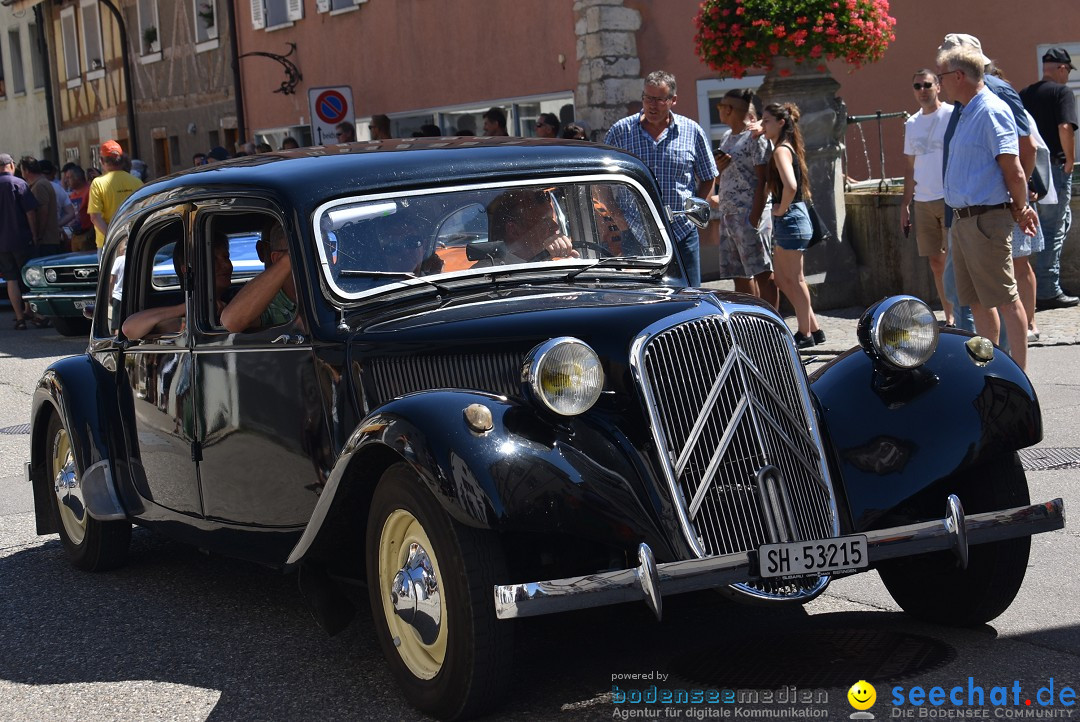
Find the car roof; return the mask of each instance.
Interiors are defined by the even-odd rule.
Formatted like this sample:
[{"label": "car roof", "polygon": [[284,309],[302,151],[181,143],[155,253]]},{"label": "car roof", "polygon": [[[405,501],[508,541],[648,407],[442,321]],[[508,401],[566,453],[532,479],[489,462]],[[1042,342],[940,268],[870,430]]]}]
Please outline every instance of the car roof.
[{"label": "car roof", "polygon": [[400,139],[320,146],[248,156],[183,171],[149,183],[130,197],[125,212],[155,201],[163,193],[176,202],[190,194],[202,194],[216,187],[261,187],[272,191],[295,206],[310,207],[331,198],[407,187],[429,187],[480,180],[489,181],[502,178],[507,181],[588,173],[622,173],[632,176],[648,188],[655,188],[651,172],[634,156],[610,146],[579,141],[561,141],[507,137],[450,137]]}]

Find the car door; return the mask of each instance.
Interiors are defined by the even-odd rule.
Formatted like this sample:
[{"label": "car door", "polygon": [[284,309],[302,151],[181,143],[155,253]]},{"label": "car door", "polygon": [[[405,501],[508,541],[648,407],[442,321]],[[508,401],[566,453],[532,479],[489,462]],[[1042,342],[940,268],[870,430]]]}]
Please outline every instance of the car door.
[{"label": "car door", "polygon": [[[131,455],[133,479],[140,494],[155,505],[189,516],[201,516],[202,509],[193,454],[196,431],[193,402],[193,368],[189,334],[184,313],[149,330],[139,338],[126,340],[122,358],[122,383],[129,385],[133,411],[123,422],[134,426],[127,430],[127,437],[136,443]],[[119,270],[123,280],[121,298],[109,314],[127,319],[141,312],[189,304],[190,297],[182,270],[186,251],[188,206],[183,205],[156,212],[146,219],[123,254],[106,260],[114,278]]]},{"label": "car door", "polygon": [[194,241],[200,252],[196,261],[197,287],[203,289],[196,300],[194,358],[196,384],[195,412],[200,462],[199,473],[206,519],[257,528],[262,536],[275,529],[295,529],[308,523],[325,476],[315,450],[323,446],[328,435],[319,394],[311,342],[301,312],[285,323],[231,334],[218,323],[221,305],[209,289],[213,260],[207,250],[224,237],[231,238],[230,253],[234,266],[232,287],[224,295],[232,295],[248,280],[241,271],[241,261],[252,253],[236,239],[258,237],[269,223],[281,223],[269,207],[251,204],[249,208],[203,206],[194,217]]}]

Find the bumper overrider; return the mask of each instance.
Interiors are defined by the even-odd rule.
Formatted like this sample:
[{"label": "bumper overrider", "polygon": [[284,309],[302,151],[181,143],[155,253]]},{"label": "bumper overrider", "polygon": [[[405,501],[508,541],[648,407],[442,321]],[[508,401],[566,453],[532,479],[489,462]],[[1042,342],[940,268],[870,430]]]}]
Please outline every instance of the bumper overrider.
[{"label": "bumper overrider", "polygon": [[[689,560],[657,564],[649,546],[643,543],[638,546],[639,567],[570,578],[496,586],[494,590],[496,616],[501,619],[535,616],[645,599],[658,618],[662,617],[662,596],[715,588],[749,581],[758,577],[757,550]],[[1064,527],[1064,506],[1061,497],[1044,503],[966,516],[956,495],[949,495],[943,519],[865,532],[869,567],[857,571],[866,571],[878,562],[937,551],[951,550],[956,556],[959,568],[967,568],[968,546],[1053,531]]]}]

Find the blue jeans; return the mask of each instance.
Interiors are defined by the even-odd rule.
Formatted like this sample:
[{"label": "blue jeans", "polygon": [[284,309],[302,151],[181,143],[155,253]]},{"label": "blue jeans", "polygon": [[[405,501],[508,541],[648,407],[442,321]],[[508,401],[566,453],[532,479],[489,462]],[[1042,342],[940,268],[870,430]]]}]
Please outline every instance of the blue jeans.
[{"label": "blue jeans", "polygon": [[1036,204],[1040,225],[1043,229],[1045,244],[1044,250],[1033,255],[1032,265],[1036,275],[1036,295],[1038,299],[1048,299],[1056,297],[1063,292],[1060,283],[1060,261],[1064,239],[1067,235],[1071,225],[1071,212],[1070,207],[1072,180],[1071,175],[1065,174],[1063,165],[1053,164],[1052,169],[1053,182],[1058,194],[1058,203],[1051,205],[1040,203]]},{"label": "blue jeans", "polygon": [[969,306],[960,306],[956,284],[952,258],[951,229],[949,227],[946,260],[943,276],[943,287],[946,298],[953,308],[954,320],[954,327],[970,332],[975,332],[973,315]]},{"label": "blue jeans", "polygon": [[701,285],[700,246],[699,234],[696,228],[689,235],[682,239],[676,241],[676,249],[685,271],[689,287],[697,287]]}]

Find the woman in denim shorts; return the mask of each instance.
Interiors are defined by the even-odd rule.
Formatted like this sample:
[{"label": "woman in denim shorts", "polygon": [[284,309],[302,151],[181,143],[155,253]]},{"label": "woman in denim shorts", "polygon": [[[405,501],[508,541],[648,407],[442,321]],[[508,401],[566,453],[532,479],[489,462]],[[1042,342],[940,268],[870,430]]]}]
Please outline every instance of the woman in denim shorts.
[{"label": "woman in denim shorts", "polygon": [[806,348],[825,342],[825,334],[819,327],[811,305],[809,290],[803,272],[803,255],[812,235],[812,228],[804,199],[811,197],[802,136],[798,125],[799,111],[795,104],[770,104],[764,109],[762,121],[765,137],[770,140],[774,148],[768,167],[767,186],[772,195],[774,258],[774,272],[777,285],[795,309],[798,329],[794,336],[798,348]]}]

